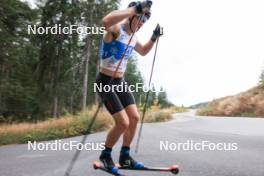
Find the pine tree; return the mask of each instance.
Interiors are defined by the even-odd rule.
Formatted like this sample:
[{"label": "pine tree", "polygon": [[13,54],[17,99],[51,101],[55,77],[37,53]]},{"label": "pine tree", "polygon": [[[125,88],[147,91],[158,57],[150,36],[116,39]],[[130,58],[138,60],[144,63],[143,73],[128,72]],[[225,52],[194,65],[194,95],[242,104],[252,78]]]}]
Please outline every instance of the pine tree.
[{"label": "pine tree", "polygon": [[164,108],[172,106],[172,103],[170,103],[167,97],[167,94],[165,90],[161,87],[161,90],[158,94],[158,103],[162,109],[163,108]]},{"label": "pine tree", "polygon": [[[132,55],[129,59],[125,74],[125,78],[129,85],[133,85],[135,86],[140,83],[142,84],[144,83],[143,78],[137,67],[136,56],[137,55]],[[141,98],[139,97],[145,96],[143,90],[139,89],[140,90],[134,90],[133,94],[138,105],[139,104],[141,103],[140,100]]]},{"label": "pine tree", "polygon": [[34,46],[34,36],[28,35],[27,32],[27,25],[34,23],[37,17],[37,12],[33,10],[25,3],[18,0],[1,0],[0,9],[0,114],[4,119],[17,120],[22,120],[28,118],[30,119],[34,111],[36,102],[34,98],[36,90],[36,85],[32,77],[32,68],[36,62],[36,58],[38,57],[38,47]]}]

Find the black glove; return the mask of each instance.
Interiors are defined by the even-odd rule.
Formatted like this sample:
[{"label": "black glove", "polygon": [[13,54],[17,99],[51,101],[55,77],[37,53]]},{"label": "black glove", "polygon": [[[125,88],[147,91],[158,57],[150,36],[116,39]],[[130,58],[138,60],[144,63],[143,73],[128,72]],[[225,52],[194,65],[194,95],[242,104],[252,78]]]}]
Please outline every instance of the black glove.
[{"label": "black glove", "polygon": [[151,39],[154,43],[159,37],[163,35],[163,28],[161,27],[160,26],[158,23],[154,31],[153,32]]},{"label": "black glove", "polygon": [[135,9],[136,13],[139,14],[144,14],[148,12],[150,12],[151,7],[152,5],[152,1],[150,0],[143,0],[145,1],[140,1],[136,2]]}]

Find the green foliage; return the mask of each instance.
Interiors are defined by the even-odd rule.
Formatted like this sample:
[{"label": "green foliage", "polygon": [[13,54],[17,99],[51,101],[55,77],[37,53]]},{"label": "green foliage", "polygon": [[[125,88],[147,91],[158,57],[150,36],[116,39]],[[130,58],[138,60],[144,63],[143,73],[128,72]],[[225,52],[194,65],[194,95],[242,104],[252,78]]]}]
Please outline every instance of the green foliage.
[{"label": "green foliage", "polygon": [[[125,80],[131,85],[136,85],[138,83],[142,83],[143,85],[144,81],[143,78],[141,74],[136,65],[136,58],[137,57],[133,56],[129,59],[128,64],[126,70],[125,76]],[[138,93],[137,91],[133,92],[133,94],[137,103],[138,104],[142,103],[142,96],[144,96],[144,94],[143,90],[139,89]]]},{"label": "green foliage", "polygon": [[[56,96],[58,100],[58,109],[56,115],[57,116],[65,114],[69,104],[69,98],[75,90],[74,81],[72,80],[82,81],[77,78],[78,74],[70,68],[81,60],[80,55],[81,51],[79,38],[77,33],[67,35],[63,34],[54,34],[38,35],[38,42],[40,46],[39,58],[36,68],[36,78],[38,82],[38,89],[37,94],[38,102],[40,102],[38,112],[42,112],[41,117],[51,116],[55,102]],[[41,15],[40,21],[40,26],[44,27],[48,26],[61,25],[62,28],[74,24],[78,24],[82,21],[80,17],[81,13],[80,4],[74,1],[70,2],[70,1],[61,0],[59,1],[47,1],[44,5],[40,7]]]},{"label": "green foliage", "polygon": [[[45,119],[52,116],[54,107],[55,97],[57,97],[58,103],[58,116],[68,113],[77,113],[80,109],[81,92],[83,81],[83,55],[89,52],[91,53],[91,59],[89,65],[89,73],[90,77],[88,91],[89,96],[88,103],[93,104],[94,102],[92,84],[96,75],[97,61],[99,57],[100,35],[89,35],[80,37],[77,33],[67,35],[59,34],[36,35],[34,34],[29,35],[27,29],[28,25],[36,25],[44,27],[60,24],[64,27],[73,24],[85,26],[101,26],[101,19],[107,13],[117,8],[118,0],[102,1],[91,0],[85,1],[70,1],[62,0],[54,1],[38,0],[38,9],[32,9],[25,3],[18,0],[2,0],[0,8],[0,109],[1,122],[28,121],[37,121]],[[92,47],[92,51],[85,51],[86,41],[91,41]]]},{"label": "green foliage", "polygon": [[32,77],[32,68],[36,62],[36,59],[38,55],[38,48],[34,44],[34,37],[27,35],[27,25],[35,22],[37,17],[37,12],[29,8],[27,4],[17,0],[1,0],[0,14],[0,115],[8,121],[10,116],[15,117],[11,119],[27,118],[31,118],[30,114],[33,113],[36,102],[34,98],[35,94],[36,85]]},{"label": "green foliage", "polygon": [[148,107],[150,107],[156,103],[157,99],[156,89],[155,88],[153,84],[149,91],[148,104],[147,108]]},{"label": "green foliage", "polygon": [[166,92],[162,87],[161,90],[158,95],[158,104],[162,107],[160,108],[164,108],[172,106],[173,104],[168,101],[167,94]]}]

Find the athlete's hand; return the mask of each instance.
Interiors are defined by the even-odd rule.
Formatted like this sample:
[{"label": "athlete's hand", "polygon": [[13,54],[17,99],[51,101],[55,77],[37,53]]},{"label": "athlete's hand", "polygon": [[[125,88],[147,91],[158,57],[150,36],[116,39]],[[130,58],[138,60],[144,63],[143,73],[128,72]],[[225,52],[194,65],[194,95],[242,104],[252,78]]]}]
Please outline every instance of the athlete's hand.
[{"label": "athlete's hand", "polygon": [[151,7],[152,5],[152,1],[150,0],[143,0],[145,1],[140,1],[136,2],[135,10],[137,14],[144,14],[148,12],[150,12]]},{"label": "athlete's hand", "polygon": [[163,35],[163,29],[158,23],[156,27],[154,30],[152,35],[151,40],[154,42],[161,36]]}]

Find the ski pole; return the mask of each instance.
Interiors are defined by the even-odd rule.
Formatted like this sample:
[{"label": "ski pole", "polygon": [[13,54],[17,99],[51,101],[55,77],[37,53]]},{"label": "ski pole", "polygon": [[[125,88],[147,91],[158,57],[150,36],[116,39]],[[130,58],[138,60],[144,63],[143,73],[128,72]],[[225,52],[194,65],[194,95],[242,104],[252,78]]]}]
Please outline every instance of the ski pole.
[{"label": "ski pole", "polygon": [[[117,67],[114,72],[110,79],[109,84],[111,84],[111,83],[115,77],[122,62],[123,62],[126,52],[127,54],[128,49],[133,37],[134,37],[136,31],[138,30],[140,22],[141,22],[142,18],[143,15],[141,15],[138,21],[136,26],[136,30],[131,32],[133,33],[132,34],[126,46],[125,51],[124,51],[118,64]],[[86,131],[86,133],[83,137],[81,141],[81,144],[84,144],[87,138],[90,133],[94,123],[96,119],[100,109],[103,104],[103,103],[102,99],[97,107],[96,111],[92,117],[92,119]],[[70,176],[70,174],[80,154],[81,150],[77,150],[74,155],[71,161],[70,162],[69,166],[68,166],[64,175],[65,176]]]},{"label": "ski pole", "polygon": [[[136,147],[135,152],[138,153],[139,146],[140,140],[142,133],[144,120],[147,108],[147,104],[150,90],[149,90],[146,95],[145,103],[144,104],[143,113],[142,115],[140,127],[137,140],[136,145]],[[148,85],[150,89],[150,87],[153,74],[155,61],[156,57],[157,49],[159,41],[159,37],[157,40],[157,42],[155,48],[154,56],[152,64],[151,72],[149,81]]]}]

